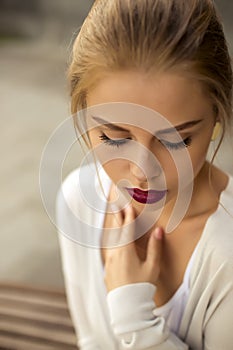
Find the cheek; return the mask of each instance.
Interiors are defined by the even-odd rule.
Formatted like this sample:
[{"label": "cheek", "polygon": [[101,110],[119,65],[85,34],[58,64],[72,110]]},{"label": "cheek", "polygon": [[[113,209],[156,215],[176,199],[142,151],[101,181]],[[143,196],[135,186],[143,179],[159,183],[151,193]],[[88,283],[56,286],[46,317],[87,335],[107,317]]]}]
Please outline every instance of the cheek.
[{"label": "cheek", "polygon": [[177,161],[178,155],[175,151],[174,154],[170,153],[168,150],[164,149],[160,152],[156,152],[158,153],[156,155],[158,160],[161,165],[163,171],[168,187],[175,187],[173,186],[177,185],[178,171],[179,166]]},{"label": "cheek", "polygon": [[199,144],[190,151],[190,156],[192,161],[194,176],[196,176],[202,168],[205,163],[207,158],[207,154],[209,146],[209,140],[200,140]]},{"label": "cheek", "polygon": [[206,155],[204,154],[194,154],[196,155],[192,157],[192,161],[194,177],[196,177],[204,165],[206,160]]}]

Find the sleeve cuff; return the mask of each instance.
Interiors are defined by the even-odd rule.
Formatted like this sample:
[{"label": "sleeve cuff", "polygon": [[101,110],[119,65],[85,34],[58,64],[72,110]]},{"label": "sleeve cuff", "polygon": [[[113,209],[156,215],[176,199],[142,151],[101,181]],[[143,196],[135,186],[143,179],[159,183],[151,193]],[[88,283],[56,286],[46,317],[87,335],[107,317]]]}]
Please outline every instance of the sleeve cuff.
[{"label": "sleeve cuff", "polygon": [[155,316],[153,312],[156,306],[154,300],[154,296],[157,288],[152,284],[148,283],[136,283],[123,286],[115,289],[108,293],[107,298],[112,328],[115,334],[120,340],[124,349],[143,349],[151,346],[160,344],[166,340],[169,332],[165,324],[164,318]]},{"label": "sleeve cuff", "polygon": [[113,327],[116,334],[123,334],[121,333],[136,331],[147,327],[152,319],[154,319],[153,310],[155,309],[154,296],[156,288],[153,284],[147,283],[136,283],[123,286],[115,289],[109,292],[107,296],[107,301],[109,309],[111,322]]}]

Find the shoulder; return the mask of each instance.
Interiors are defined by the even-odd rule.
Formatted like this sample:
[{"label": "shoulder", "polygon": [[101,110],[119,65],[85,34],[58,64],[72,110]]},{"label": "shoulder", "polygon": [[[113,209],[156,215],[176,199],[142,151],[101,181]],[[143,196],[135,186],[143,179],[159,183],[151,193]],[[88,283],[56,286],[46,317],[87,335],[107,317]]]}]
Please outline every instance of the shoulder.
[{"label": "shoulder", "polygon": [[232,207],[233,201],[233,176],[229,175],[228,178],[229,178],[228,183],[226,188],[222,193],[220,200],[220,203],[222,200],[230,211],[231,209],[231,212],[230,213],[233,218],[233,205]]},{"label": "shoulder", "polygon": [[[106,176],[101,167],[99,169],[97,164],[90,163],[71,172],[63,182],[57,195],[56,204],[56,223],[58,231],[70,239],[79,244],[90,247],[95,247],[99,246],[99,241],[102,228],[102,223],[105,212],[108,190],[110,186],[110,180],[106,180]],[[105,193],[101,192],[103,187]]]},{"label": "shoulder", "polygon": [[217,233],[212,237],[215,239],[220,239],[221,236],[229,239],[229,240],[233,239],[233,183],[233,177],[229,176],[228,184],[227,185],[225,189],[223,190],[219,199],[219,203],[218,208],[215,213],[214,213],[210,219],[210,224],[211,228]]},{"label": "shoulder", "polygon": [[201,274],[206,274],[205,280],[211,279],[214,275],[216,276],[222,274],[222,277],[229,278],[229,276],[233,274],[233,205],[233,177],[229,176],[228,184],[225,190],[223,191],[219,200],[219,204],[218,208],[214,214],[210,216],[207,222],[201,238],[199,242],[199,245],[193,271],[196,277]]},{"label": "shoulder", "polygon": [[212,217],[209,222],[209,226],[212,231],[209,238],[212,243],[215,247],[215,251],[227,256],[227,258],[233,258],[233,177],[229,175],[229,180],[227,186],[220,196],[219,201],[219,205],[217,210]]},{"label": "shoulder", "polygon": [[90,195],[94,196],[95,191],[91,191],[94,186],[95,188],[96,168],[95,163],[91,163],[84,166],[78,168],[72,171],[63,181],[57,194],[56,202],[57,210],[61,206],[67,205],[75,214],[78,210],[82,209],[86,202],[86,198],[91,196]]},{"label": "shoulder", "polygon": [[[58,192],[56,202],[56,223],[58,234],[59,243],[62,260],[62,265],[63,271],[66,277],[75,282],[78,274],[80,281],[85,279],[86,271],[92,258],[93,249],[87,249],[91,247],[98,247],[98,235],[99,237],[98,227],[95,227],[96,218],[98,213],[94,210],[91,202],[95,196],[93,193],[92,188],[95,182],[95,164],[90,164],[73,170],[64,180]],[[91,198],[87,198],[91,193]],[[95,230],[95,235],[92,234]]]},{"label": "shoulder", "polygon": [[233,204],[233,177],[229,175],[229,180],[227,186],[220,196],[218,209],[210,219],[209,225],[208,225],[210,232],[208,236],[209,244],[211,250],[215,255],[216,261],[219,257],[221,263],[222,261],[229,262],[233,267]]},{"label": "shoulder", "polygon": [[72,227],[72,231],[77,228],[79,228],[83,220],[86,221],[86,217],[89,218],[93,215],[92,210],[92,203],[95,196],[95,192],[93,189],[95,186],[95,166],[93,163],[80,167],[72,171],[63,181],[57,194],[56,203],[56,218],[57,224],[61,227]]},{"label": "shoulder", "polygon": [[84,186],[84,190],[85,189],[89,186],[91,178],[95,171],[95,165],[92,163],[78,168],[69,173],[62,183],[60,189],[64,194],[66,196],[70,198],[76,193],[80,187],[80,186]]},{"label": "shoulder", "polygon": [[65,179],[62,183],[57,195],[58,199],[62,192],[65,199],[69,204],[69,206],[73,206],[77,205],[77,202],[84,204],[88,202],[94,202],[105,199],[110,187],[111,181],[100,164],[89,163],[72,171]]}]

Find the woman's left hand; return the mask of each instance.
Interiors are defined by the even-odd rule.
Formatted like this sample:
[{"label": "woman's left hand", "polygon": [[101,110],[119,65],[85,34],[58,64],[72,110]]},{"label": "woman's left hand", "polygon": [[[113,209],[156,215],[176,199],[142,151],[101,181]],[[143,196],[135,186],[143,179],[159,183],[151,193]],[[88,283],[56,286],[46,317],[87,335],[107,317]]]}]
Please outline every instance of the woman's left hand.
[{"label": "woman's left hand", "polygon": [[120,221],[120,235],[126,235],[127,239],[129,243],[123,246],[105,249],[105,282],[108,292],[114,289],[128,284],[146,282],[156,285],[160,272],[160,265],[162,250],[162,245],[164,232],[162,228],[158,227],[153,230],[150,235],[147,247],[145,260],[141,260],[138,255],[134,238],[134,227],[135,217],[133,209],[130,205],[125,211],[124,220],[121,214],[118,214],[118,224]]}]

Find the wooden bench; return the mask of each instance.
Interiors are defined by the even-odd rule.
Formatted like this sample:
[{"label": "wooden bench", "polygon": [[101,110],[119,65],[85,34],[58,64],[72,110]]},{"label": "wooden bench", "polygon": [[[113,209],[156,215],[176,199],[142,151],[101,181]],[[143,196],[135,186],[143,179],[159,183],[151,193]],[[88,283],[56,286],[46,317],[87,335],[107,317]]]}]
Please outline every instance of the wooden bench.
[{"label": "wooden bench", "polygon": [[65,292],[61,290],[55,290],[45,289],[28,286],[23,286],[6,283],[0,283],[0,350],[77,350],[76,339],[67,304]]}]

